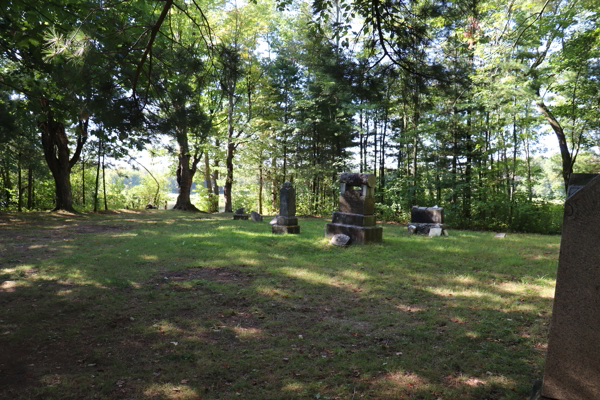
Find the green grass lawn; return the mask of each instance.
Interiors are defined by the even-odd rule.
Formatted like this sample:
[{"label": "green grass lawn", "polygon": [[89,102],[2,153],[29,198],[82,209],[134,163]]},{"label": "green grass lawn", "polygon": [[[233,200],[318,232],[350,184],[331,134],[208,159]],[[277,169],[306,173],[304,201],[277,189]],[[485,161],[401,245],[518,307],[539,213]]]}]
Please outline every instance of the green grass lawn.
[{"label": "green grass lawn", "polygon": [[409,236],[404,225],[384,225],[384,243],[344,248],[331,246],[323,236],[326,219],[300,218],[301,235],[272,235],[268,222],[233,221],[230,214],[190,214],[169,210],[123,211],[104,214],[0,214],[0,399],[390,399],[526,399],[543,368],[561,237],[512,234],[497,240],[492,232],[450,231],[450,237]]}]

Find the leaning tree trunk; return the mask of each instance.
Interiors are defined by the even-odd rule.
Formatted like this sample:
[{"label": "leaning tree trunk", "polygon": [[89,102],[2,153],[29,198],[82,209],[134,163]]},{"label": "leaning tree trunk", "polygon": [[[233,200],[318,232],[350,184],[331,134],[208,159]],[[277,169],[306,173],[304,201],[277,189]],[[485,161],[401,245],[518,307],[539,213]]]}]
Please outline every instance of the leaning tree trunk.
[{"label": "leaning tree trunk", "polygon": [[548,121],[555,133],[558,141],[562,160],[562,172],[565,190],[565,193],[568,193],[568,186],[570,177],[573,171],[573,166],[576,160],[572,156],[569,150],[563,128],[541,99],[536,105]]},{"label": "leaning tree trunk", "polygon": [[72,157],[69,160],[69,155],[68,138],[66,134],[64,124],[54,120],[53,114],[48,100],[41,99],[42,107],[46,113],[46,120],[38,124],[42,132],[41,137],[44,154],[47,163],[55,181],[56,203],[53,211],[63,210],[67,211],[74,212],[70,179],[70,173],[73,166],[78,160],[82,149],[87,139],[88,121],[87,116],[83,116],[79,121],[79,127],[76,150]]}]

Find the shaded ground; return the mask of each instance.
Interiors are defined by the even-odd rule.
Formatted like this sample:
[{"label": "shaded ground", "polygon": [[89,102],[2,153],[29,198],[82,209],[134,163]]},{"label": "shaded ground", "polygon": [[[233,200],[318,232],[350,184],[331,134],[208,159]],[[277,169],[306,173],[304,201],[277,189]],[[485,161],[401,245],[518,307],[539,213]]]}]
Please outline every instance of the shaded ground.
[{"label": "shaded ground", "polygon": [[383,245],[334,248],[322,237],[325,220],[301,219],[302,235],[271,236],[268,222],[232,221],[230,216],[202,216],[158,210],[136,213],[124,211],[102,215],[0,215],[0,398],[13,399],[301,399],[514,399],[525,399],[543,367],[559,238],[515,234],[503,241],[493,240],[493,234],[454,231],[449,238],[410,237],[402,226],[386,225]]}]

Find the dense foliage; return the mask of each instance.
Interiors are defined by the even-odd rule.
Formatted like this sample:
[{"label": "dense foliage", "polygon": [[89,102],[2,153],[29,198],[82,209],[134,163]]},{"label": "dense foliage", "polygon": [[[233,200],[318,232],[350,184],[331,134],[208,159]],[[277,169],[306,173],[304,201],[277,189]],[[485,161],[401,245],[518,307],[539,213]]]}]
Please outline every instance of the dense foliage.
[{"label": "dense foliage", "polygon": [[[119,184],[111,160],[120,159],[135,164],[126,154],[154,142],[153,150],[165,153],[174,165],[168,171],[180,188],[176,209],[218,211],[219,187],[223,187],[225,212],[242,205],[266,214],[277,212],[279,187],[286,181],[295,182],[300,213],[326,215],[337,207],[338,173],[351,170],[376,174],[379,217],[389,220],[406,220],[413,205],[444,205],[448,221],[453,227],[544,232],[560,232],[563,199],[571,172],[600,172],[597,148],[600,123],[599,112],[600,33],[597,1],[473,0],[449,3],[433,0],[382,2],[376,0],[252,1],[98,1],[10,2],[0,12],[0,158],[3,209],[135,207],[165,202],[166,170],[148,169],[143,190]],[[557,155],[549,158],[541,148],[548,133],[554,137],[552,148]],[[104,174],[113,175],[109,182],[100,182]]]}]

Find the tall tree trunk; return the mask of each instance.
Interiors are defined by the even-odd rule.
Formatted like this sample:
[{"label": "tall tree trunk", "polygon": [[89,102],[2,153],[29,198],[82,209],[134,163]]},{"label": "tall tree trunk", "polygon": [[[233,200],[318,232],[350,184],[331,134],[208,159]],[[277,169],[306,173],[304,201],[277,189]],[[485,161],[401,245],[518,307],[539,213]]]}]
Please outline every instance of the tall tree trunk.
[{"label": "tall tree trunk", "polygon": [[553,114],[544,103],[541,99],[537,104],[538,109],[540,110],[550,124],[557,138],[561,155],[562,163],[562,172],[565,190],[565,194],[568,193],[568,187],[570,176],[573,171],[573,166],[576,159],[576,155],[572,156],[569,150],[563,128],[556,119]]},{"label": "tall tree trunk", "polygon": [[85,161],[86,161],[84,157],[82,156],[82,198],[82,205],[85,206]]},{"label": "tall tree trunk", "polygon": [[[279,209],[278,200],[278,189],[276,167],[276,158],[274,155],[271,159],[271,167],[272,183],[271,196],[272,208],[275,210]],[[284,183],[285,181],[285,172],[284,174]]]},{"label": "tall tree trunk", "polygon": [[27,207],[29,210],[33,209],[33,170],[31,166],[29,166],[28,171],[28,190]]},{"label": "tall tree trunk", "polygon": [[94,198],[94,204],[93,211],[96,212],[98,211],[98,201],[99,179],[101,158],[102,144],[102,140],[100,140],[99,143],[98,148],[98,152],[97,169],[95,185]]},{"label": "tall tree trunk", "polygon": [[208,195],[209,209],[208,211],[212,213],[218,212],[218,193],[216,196],[213,191],[213,184],[211,174],[210,164],[208,150],[205,150],[204,157],[204,181],[205,179]]},{"label": "tall tree trunk", "polygon": [[49,100],[42,98],[41,103],[46,119],[38,125],[42,132],[41,135],[45,159],[54,178],[56,190],[56,204],[54,210],[63,210],[74,212],[72,197],[72,190],[70,180],[70,173],[73,166],[78,161],[84,144],[88,136],[88,118],[80,119],[76,148],[73,155],[69,160],[69,153],[68,140],[63,123],[58,122],[54,119]]},{"label": "tall tree trunk", "polygon": [[[215,212],[219,212],[219,208],[220,190],[218,185],[219,173],[218,168],[221,161],[215,156],[213,172],[212,173],[212,187],[214,196]],[[215,148],[218,149],[220,145],[219,139],[215,139]]]},{"label": "tall tree trunk", "polygon": [[263,210],[263,167],[262,150],[260,155],[259,172],[259,209],[258,213],[262,215],[263,213],[262,208]]},{"label": "tall tree trunk", "polygon": [[232,196],[233,174],[233,160],[235,149],[235,144],[230,140],[227,146],[226,170],[226,174],[227,172],[224,191],[225,199],[225,212],[233,212],[232,205]]},{"label": "tall tree trunk", "polygon": [[103,151],[102,158],[102,175],[103,187],[104,207],[105,211],[108,211],[107,200],[106,188],[105,173],[105,155]]},{"label": "tall tree trunk", "polygon": [[17,173],[18,171],[17,177],[18,199],[18,204],[17,206],[18,212],[22,212],[23,191],[22,180],[22,172],[21,163],[22,153],[20,152],[18,153],[17,166]]},{"label": "tall tree trunk", "polygon": [[468,223],[471,224],[471,217],[472,177],[472,168],[473,146],[471,133],[472,125],[472,112],[470,106],[467,111],[468,115],[467,120],[467,129],[465,137],[466,151],[465,185],[464,187],[463,216]]}]

